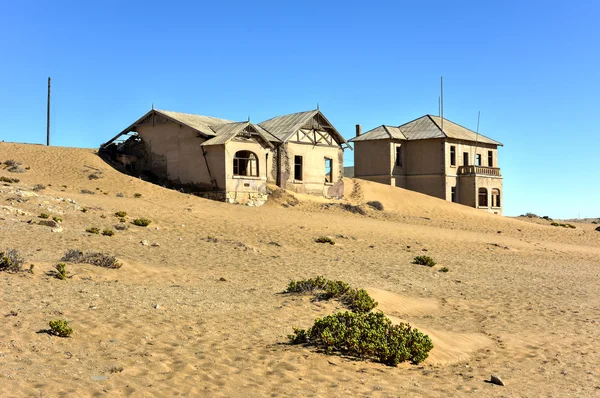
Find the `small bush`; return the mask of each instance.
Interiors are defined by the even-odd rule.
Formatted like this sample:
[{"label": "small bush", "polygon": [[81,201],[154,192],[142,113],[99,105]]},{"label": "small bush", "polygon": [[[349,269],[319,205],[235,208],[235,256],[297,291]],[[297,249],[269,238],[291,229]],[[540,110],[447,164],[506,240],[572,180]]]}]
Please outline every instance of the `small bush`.
[{"label": "small bush", "polygon": [[51,219],[54,221],[58,223],[61,223],[63,221],[61,217],[55,216]]},{"label": "small bush", "polygon": [[123,211],[118,211],[113,214],[117,217],[122,218],[127,217],[127,212]]},{"label": "small bush", "polygon": [[375,308],[378,303],[374,299],[370,297],[367,291],[363,289],[350,289],[342,296],[340,301],[353,311],[355,312],[362,313],[368,312]]},{"label": "small bush", "polygon": [[35,266],[34,264],[30,264],[29,270],[30,274],[34,274],[34,270]]},{"label": "small bush", "polygon": [[304,280],[295,281],[293,280],[289,282],[288,286],[284,292],[287,293],[308,293],[313,294],[319,299],[327,300],[332,299],[339,299],[341,303],[356,312],[368,312],[377,306],[377,302],[370,297],[365,289],[355,289],[345,282],[329,280],[320,275],[316,277]]},{"label": "small bush", "polygon": [[19,162],[18,162],[12,159],[11,159],[3,162],[4,165],[8,167],[12,167],[19,166],[23,163]]},{"label": "small bush", "polygon": [[91,227],[86,229],[86,232],[93,234],[99,234],[100,232],[100,230],[96,227]]},{"label": "small bush", "polygon": [[3,176],[0,176],[0,182],[15,183],[21,182],[20,181],[20,180],[16,178],[7,177]]},{"label": "small bush", "polygon": [[86,194],[93,195],[95,194],[95,192],[87,189],[83,189],[79,192],[82,194]]},{"label": "small bush", "polygon": [[114,231],[110,229],[105,229],[102,231],[102,235],[107,236],[112,236],[114,235]]},{"label": "small bush", "polygon": [[449,269],[447,267],[443,267],[438,271],[441,272],[445,273],[449,272]]},{"label": "small bush", "polygon": [[20,254],[18,250],[14,249],[10,249],[5,251],[0,251],[0,271],[12,273],[16,273],[21,271],[24,261]]},{"label": "small bush", "polygon": [[55,267],[56,270],[55,277],[61,280],[66,280],[67,278],[66,264],[62,263],[58,263]]},{"label": "small bush", "polygon": [[384,207],[382,203],[378,201],[370,201],[366,204],[373,208],[379,211],[383,211],[384,209]]},{"label": "small bush", "polygon": [[120,192],[118,193],[116,193],[116,197],[124,197],[124,194]]},{"label": "small bush", "polygon": [[97,266],[108,268],[112,268],[116,269],[121,267],[123,265],[117,261],[116,257],[97,252],[90,252],[84,253],[78,250],[70,249],[65,253],[61,259],[61,261],[65,261],[75,263],[85,263]]},{"label": "small bush", "polygon": [[50,217],[49,214],[45,213],[41,213],[38,217],[44,219],[48,219]]},{"label": "small bush", "polygon": [[416,256],[413,261],[413,264],[423,265],[425,266],[432,267],[436,265],[436,263],[432,258],[428,256],[420,255],[421,256]]},{"label": "small bush", "polygon": [[557,227],[571,228],[574,229],[576,228],[576,226],[571,224],[567,224],[561,223],[553,222],[549,225]]},{"label": "small bush", "polygon": [[137,226],[147,227],[152,221],[148,219],[144,218],[140,218],[133,220],[133,224]]},{"label": "small bush", "polygon": [[130,227],[128,225],[122,224],[118,224],[114,225],[114,227],[115,229],[121,231],[126,230]]},{"label": "small bush", "polygon": [[88,176],[89,181],[90,180],[96,180],[101,178],[98,174],[94,173],[90,174]]},{"label": "small bush", "polygon": [[134,198],[141,198],[142,196],[142,194],[138,193],[134,193]]},{"label": "small bush", "polygon": [[89,210],[85,207],[81,209],[81,212],[85,213]]},{"label": "small bush", "polygon": [[59,337],[68,337],[72,335],[73,331],[71,327],[69,327],[69,322],[65,320],[53,320],[49,322],[50,332],[52,334]]},{"label": "small bush", "polygon": [[341,312],[332,315],[317,319],[312,327],[308,330],[294,328],[294,334],[288,336],[292,344],[308,344],[322,349],[328,354],[339,353],[356,357],[363,360],[371,359],[391,366],[395,366],[402,362],[407,361],[417,364],[425,360],[433,347],[431,339],[426,335],[404,323],[393,325],[389,319],[382,313],[365,313]]},{"label": "small bush", "polygon": [[32,187],[33,192],[34,191],[40,191],[45,189],[46,187],[46,186],[41,184],[37,184]]},{"label": "small bush", "polygon": [[335,241],[330,237],[326,236],[322,236],[317,238],[314,240],[316,243],[328,243],[332,245],[335,245]]}]

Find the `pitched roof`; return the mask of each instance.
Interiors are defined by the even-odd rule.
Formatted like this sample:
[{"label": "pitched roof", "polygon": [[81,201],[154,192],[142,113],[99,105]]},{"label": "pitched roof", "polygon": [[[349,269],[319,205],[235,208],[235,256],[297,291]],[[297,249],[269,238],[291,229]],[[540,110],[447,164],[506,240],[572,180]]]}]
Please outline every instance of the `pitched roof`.
[{"label": "pitched roof", "polygon": [[[475,141],[489,144],[503,146],[500,142],[496,141],[457,124],[449,120],[444,118],[442,131],[442,120],[439,116],[426,115],[395,128],[388,126],[381,126],[350,140],[351,142],[393,138],[409,140],[415,140],[441,138],[450,138],[468,141]],[[388,138],[383,134],[389,132]],[[398,129],[399,133],[392,129]]]},{"label": "pitched roof", "polygon": [[382,125],[365,133],[351,139],[350,142],[363,141],[383,139],[398,139],[407,140],[407,138],[398,127]]},{"label": "pitched roof", "polygon": [[269,137],[268,137],[256,126],[249,122],[235,122],[213,126],[211,126],[217,136],[209,139],[201,144],[201,146],[208,146],[225,144],[242,132],[247,131],[252,136],[257,136],[263,140],[268,146],[272,147]]},{"label": "pitched roof", "polygon": [[260,126],[283,142],[288,141],[290,137],[303,127],[309,124],[316,116],[321,116],[331,129],[330,132],[338,144],[347,144],[347,141],[343,137],[333,126],[321,112],[318,109],[316,110],[294,113],[275,117],[259,123]]},{"label": "pitched roof", "polygon": [[217,135],[211,127],[212,126],[216,126],[224,124],[235,123],[232,121],[214,117],[191,114],[156,109],[154,110],[157,114],[161,114],[171,119],[207,135],[212,136]]}]

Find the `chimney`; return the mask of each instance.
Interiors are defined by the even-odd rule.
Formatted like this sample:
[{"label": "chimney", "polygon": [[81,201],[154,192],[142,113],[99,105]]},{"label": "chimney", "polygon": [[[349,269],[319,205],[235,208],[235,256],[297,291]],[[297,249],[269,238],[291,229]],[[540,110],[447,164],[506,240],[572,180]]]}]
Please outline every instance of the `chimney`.
[{"label": "chimney", "polygon": [[362,126],[359,124],[357,124],[356,127],[356,137],[359,137],[362,133]]}]

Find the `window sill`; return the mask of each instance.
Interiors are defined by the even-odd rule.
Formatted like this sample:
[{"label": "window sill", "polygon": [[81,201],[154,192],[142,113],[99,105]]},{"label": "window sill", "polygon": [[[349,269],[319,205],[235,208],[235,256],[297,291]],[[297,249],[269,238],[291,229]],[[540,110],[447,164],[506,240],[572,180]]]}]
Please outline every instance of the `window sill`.
[{"label": "window sill", "polygon": [[457,168],[457,166],[455,165],[450,165],[449,167],[453,168]]},{"label": "window sill", "polygon": [[293,184],[304,184],[304,181],[300,180],[293,180]]},{"label": "window sill", "polygon": [[244,179],[255,180],[259,180],[263,179],[262,177],[258,176],[247,176],[233,175],[232,178],[235,179]]},{"label": "window sill", "polygon": [[332,186],[335,184],[330,182],[325,182],[324,185],[327,186]]}]

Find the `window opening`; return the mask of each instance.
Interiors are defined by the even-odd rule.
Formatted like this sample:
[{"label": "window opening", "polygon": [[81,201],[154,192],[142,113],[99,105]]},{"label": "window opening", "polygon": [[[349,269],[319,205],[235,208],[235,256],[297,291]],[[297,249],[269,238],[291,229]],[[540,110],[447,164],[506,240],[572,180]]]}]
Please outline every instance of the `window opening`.
[{"label": "window opening", "polygon": [[258,157],[253,152],[247,151],[239,151],[234,154],[233,163],[234,175],[239,176],[253,176],[257,177],[259,175],[258,162]]},{"label": "window opening", "polygon": [[302,181],[303,179],[303,157],[301,156],[296,155],[295,157],[294,155],[294,180]]}]

